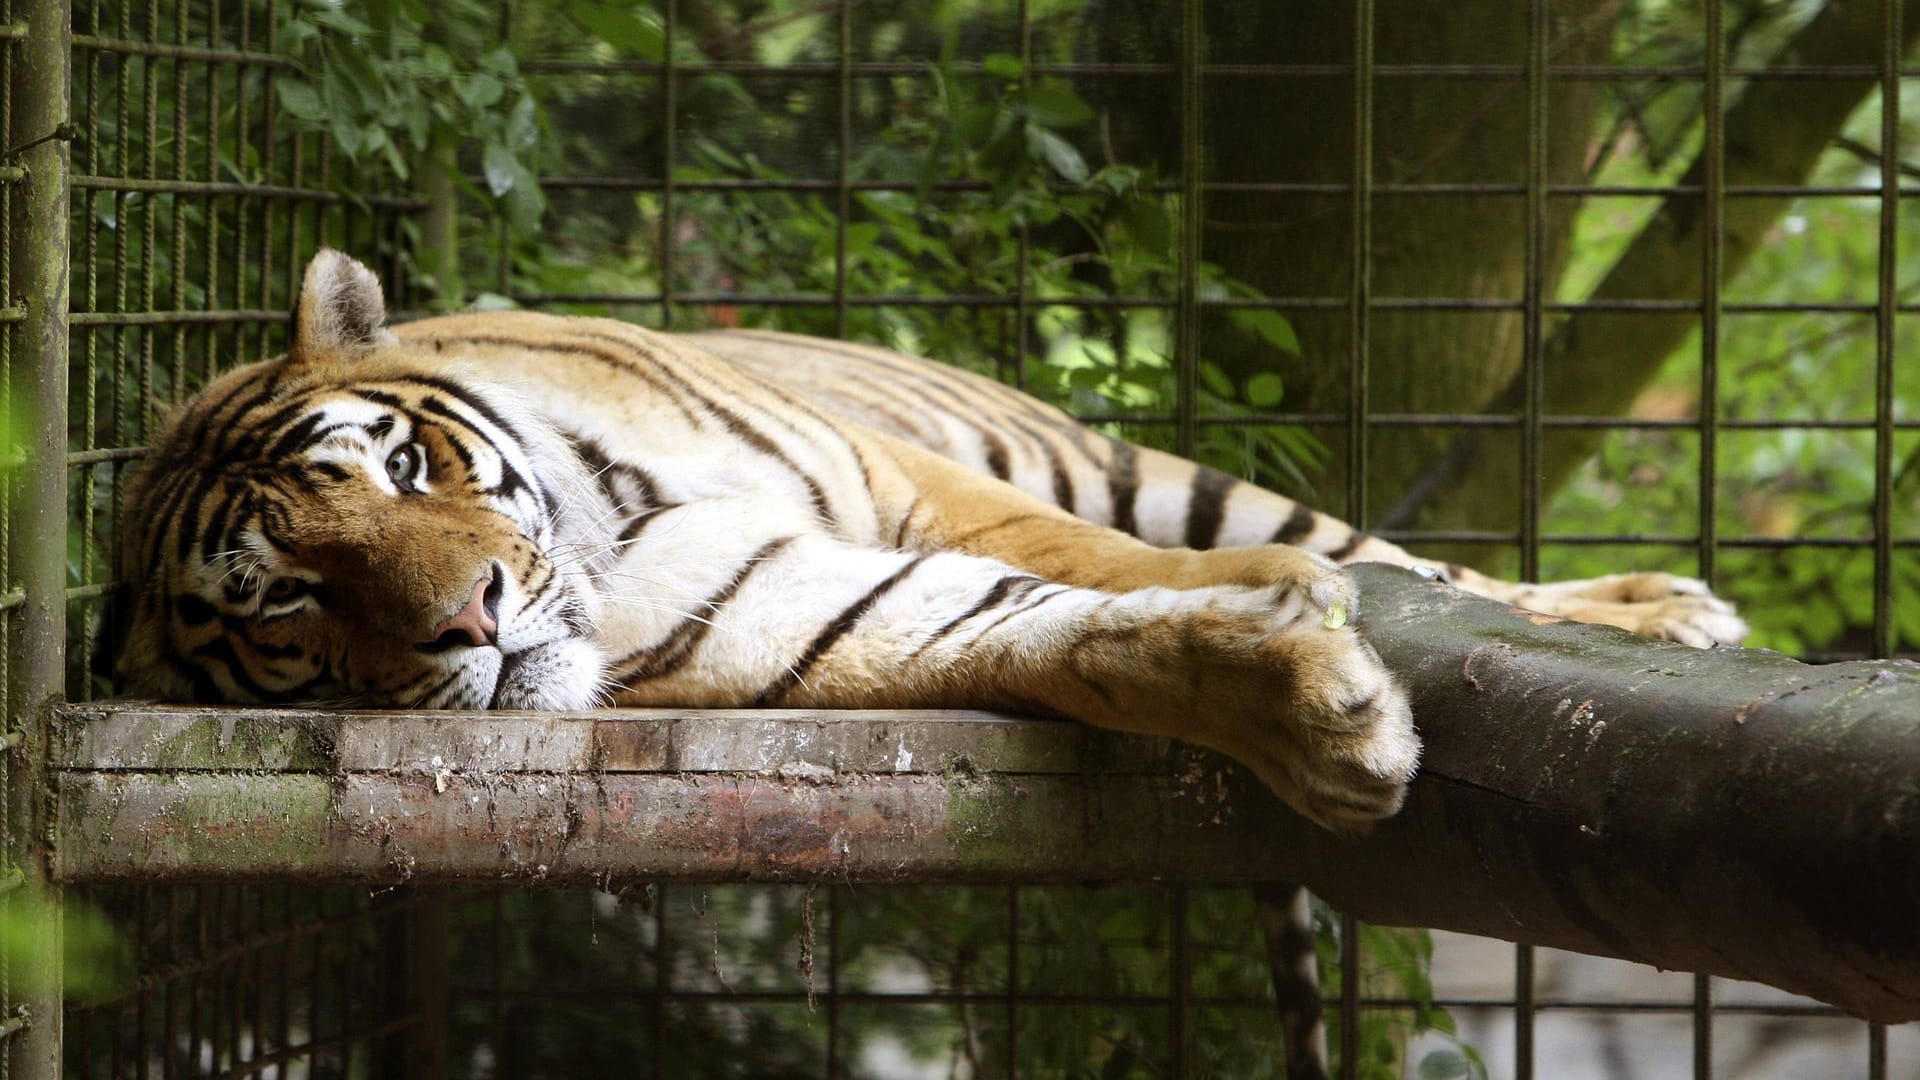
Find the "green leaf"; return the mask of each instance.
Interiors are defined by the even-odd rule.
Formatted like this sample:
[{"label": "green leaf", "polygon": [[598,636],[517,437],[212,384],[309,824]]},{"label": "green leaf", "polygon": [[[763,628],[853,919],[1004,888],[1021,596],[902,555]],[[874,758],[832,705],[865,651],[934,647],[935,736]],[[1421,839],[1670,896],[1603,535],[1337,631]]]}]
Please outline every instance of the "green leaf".
[{"label": "green leaf", "polygon": [[364,144],[363,129],[354,124],[350,117],[336,114],[331,119],[330,129],[336,144],[349,158],[357,158]]},{"label": "green leaf", "polygon": [[327,111],[319,95],[312,86],[291,76],[281,75],[275,79],[275,90],[283,109],[297,118],[305,121],[316,122],[326,118]]},{"label": "green leaf", "polygon": [[523,168],[514,152],[502,143],[491,141],[485,147],[483,154],[483,169],[490,193],[497,198],[513,190]]},{"label": "green leaf", "polygon": [[535,115],[535,104],[532,95],[523,95],[515,104],[508,118],[507,127],[507,136],[511,147],[517,151],[530,150],[537,142],[539,133]]},{"label": "green leaf", "polygon": [[1049,127],[1071,127],[1083,123],[1093,115],[1093,110],[1068,88],[1057,84],[1041,84],[1029,87],[1025,102],[1027,114],[1036,122]]},{"label": "green leaf", "polygon": [[1062,178],[1076,183],[1084,181],[1088,175],[1088,168],[1079,151],[1064,139],[1043,127],[1028,125],[1027,130],[1027,141],[1029,152],[1035,159],[1043,161]]},{"label": "green leaf", "polygon": [[504,84],[496,76],[481,71],[467,78],[454,80],[455,93],[470,107],[476,109],[484,109],[498,102],[504,94]]},{"label": "green leaf", "polygon": [[1271,372],[1260,372],[1251,377],[1246,384],[1246,400],[1256,408],[1268,409],[1278,405],[1282,401],[1284,385],[1281,375]]},{"label": "green leaf", "polygon": [[1140,252],[1153,256],[1161,255],[1169,251],[1173,238],[1173,221],[1162,200],[1145,196],[1136,196],[1125,199],[1118,219]]},{"label": "green leaf", "polygon": [[1233,311],[1231,319],[1242,332],[1254,335],[1280,351],[1296,356],[1301,355],[1300,345],[1291,324],[1280,312],[1269,309],[1238,309]]},{"label": "green leaf", "polygon": [[312,18],[314,22],[340,32],[356,36],[372,36],[374,32],[371,26],[334,7],[325,7],[313,12]]},{"label": "green leaf", "polygon": [[617,51],[641,59],[658,60],[664,57],[664,30],[655,17],[635,11],[629,3],[576,3],[570,8],[574,19],[591,34]]},{"label": "green leaf", "polygon": [[1002,79],[1017,79],[1023,70],[1022,61],[1015,55],[1004,53],[995,53],[987,56],[983,62],[982,69],[987,75]]},{"label": "green leaf", "polygon": [[1423,1057],[1418,1067],[1418,1074],[1421,1080],[1455,1080],[1468,1075],[1469,1065],[1467,1058],[1457,1050],[1449,1048],[1432,1051]]},{"label": "green leaf", "polygon": [[1233,382],[1217,365],[1203,361],[1197,370],[1201,380],[1209,391],[1219,398],[1231,398],[1233,394]]}]

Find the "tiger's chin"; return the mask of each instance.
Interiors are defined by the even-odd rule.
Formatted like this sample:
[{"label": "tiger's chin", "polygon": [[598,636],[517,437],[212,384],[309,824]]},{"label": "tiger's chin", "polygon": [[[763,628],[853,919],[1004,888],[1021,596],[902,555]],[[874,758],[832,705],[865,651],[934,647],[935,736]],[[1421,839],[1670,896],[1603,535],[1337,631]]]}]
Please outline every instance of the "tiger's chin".
[{"label": "tiger's chin", "polygon": [[527,648],[504,657],[490,698],[484,708],[506,710],[561,711],[589,709],[602,704],[606,663],[598,648],[583,638],[567,638]]}]

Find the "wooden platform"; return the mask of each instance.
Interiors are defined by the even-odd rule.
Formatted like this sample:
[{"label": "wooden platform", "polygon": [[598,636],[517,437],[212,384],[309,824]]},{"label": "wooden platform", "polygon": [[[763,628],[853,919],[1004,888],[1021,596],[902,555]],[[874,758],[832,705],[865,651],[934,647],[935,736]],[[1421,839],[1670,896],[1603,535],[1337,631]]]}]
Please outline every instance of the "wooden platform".
[{"label": "wooden platform", "polygon": [[1069,723],[969,713],[618,710],[592,713],[336,713],[108,704],[69,709],[64,768],[58,772],[60,877],[68,881],[288,879],[377,882],[507,879],[604,884],[628,880],[1095,881],[1270,879],[1286,871],[1285,845],[1268,826],[1285,808],[1221,757],[1158,740],[1111,735]]}]

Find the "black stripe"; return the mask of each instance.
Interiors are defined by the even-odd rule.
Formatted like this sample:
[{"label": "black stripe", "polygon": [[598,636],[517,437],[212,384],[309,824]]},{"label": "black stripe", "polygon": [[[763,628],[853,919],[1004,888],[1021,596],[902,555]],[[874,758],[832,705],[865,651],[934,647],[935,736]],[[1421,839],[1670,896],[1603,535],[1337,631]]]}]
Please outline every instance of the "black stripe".
[{"label": "black stripe", "polygon": [[986,463],[993,476],[1003,481],[1010,480],[1011,470],[1008,449],[1004,441],[996,433],[984,428],[978,428],[978,433],[986,450]]},{"label": "black stripe", "polygon": [[852,630],[874,605],[925,561],[926,555],[915,557],[844,610],[819,633],[802,655],[752,701],[752,707],[771,706],[791,691],[834,644]]},{"label": "black stripe", "polygon": [[386,391],[368,387],[355,386],[348,390],[353,395],[374,404],[378,404],[410,415],[412,411],[411,404],[400,396]]},{"label": "black stripe", "polygon": [[1075,507],[1075,488],[1064,459],[1051,441],[1028,425],[1009,415],[1005,420],[1038,445],[1048,464],[1055,504],[1072,514]]},{"label": "black stripe", "polygon": [[322,422],[324,416],[318,411],[310,412],[284,431],[280,437],[265,452],[265,457],[272,461],[276,461],[285,457],[297,446],[304,448],[307,439]]},{"label": "black stripe", "polygon": [[[501,471],[501,482],[489,493],[510,496],[515,490],[532,487],[506,457],[497,444],[483,431],[435,397],[428,395],[421,398],[420,409],[450,424],[456,424],[488,447],[499,460]],[[473,468],[471,456],[463,447],[457,450],[468,470]],[[503,435],[519,443],[511,428],[500,428]],[[449,441],[457,445],[459,439],[450,430]]]},{"label": "black stripe", "polygon": [[[1074,590],[1066,585],[1058,585],[1054,590],[1032,599],[1012,610],[1006,612],[976,633],[974,640],[979,641],[1009,620],[1028,613],[1057,597],[1069,594]],[[1035,578],[1031,584],[1023,583],[1007,598],[1008,602],[1025,599],[1051,582]]]},{"label": "black stripe", "polygon": [[619,541],[624,542],[632,541],[656,518],[668,510],[676,509],[682,504],[672,504],[651,508],[629,519],[618,535]]},{"label": "black stripe", "polygon": [[213,620],[218,613],[215,607],[200,596],[190,593],[182,593],[168,595],[168,601],[181,622],[188,627],[203,625]]},{"label": "black stripe", "polygon": [[1340,562],[1349,556],[1369,538],[1368,534],[1358,530],[1354,530],[1342,545],[1334,550],[1327,553],[1327,557],[1336,562]]},{"label": "black stripe", "polygon": [[470,408],[507,437],[516,445],[525,445],[525,441],[517,430],[469,388],[442,377],[408,374],[404,381],[432,387],[439,390]]},{"label": "black stripe", "polygon": [[1030,575],[1008,574],[1002,576],[983,596],[977,603],[963,614],[951,620],[933,632],[908,658],[909,662],[926,650],[952,634],[958,627],[1005,600],[1016,584],[1023,582],[1032,582],[1029,590],[1043,583],[1042,579]]},{"label": "black stripe", "polygon": [[945,412],[969,424],[981,439],[989,472],[1002,481],[1010,480],[1012,465],[1011,454],[1005,441],[994,431],[979,424],[977,418],[985,406],[999,403],[962,381],[957,389],[942,378],[957,371],[932,361],[913,359],[872,347],[780,334],[762,334],[735,331],[728,336],[772,341],[785,347],[842,357],[878,367],[894,374],[886,389],[893,395],[913,394],[935,409],[943,408],[933,401],[929,391],[951,403]]},{"label": "black stripe", "polygon": [[1215,547],[1224,519],[1226,496],[1239,482],[1235,477],[1204,466],[1196,466],[1191,482],[1186,525],[1186,547],[1203,550]]},{"label": "black stripe", "polygon": [[[241,380],[231,392],[219,400],[207,402],[194,410],[201,419],[200,424],[190,432],[184,456],[192,456],[206,450],[208,438],[217,432],[213,422],[235,416],[241,416],[271,399],[272,388],[259,389],[255,381]],[[260,391],[243,403],[235,406],[230,413],[222,414],[245,390],[256,389]],[[228,423],[219,424],[218,431],[231,431],[235,425]]]},{"label": "black stripe", "polygon": [[920,497],[916,495],[899,521],[894,538],[893,545],[896,549],[904,547],[907,534],[911,524],[911,520],[920,505]]},{"label": "black stripe", "polygon": [[191,657],[196,658],[206,657],[218,661],[226,667],[229,678],[235,686],[261,703],[273,703],[283,700],[284,695],[269,691],[254,680],[241,661],[231,642],[223,634],[192,650]]},{"label": "black stripe", "polygon": [[770,438],[725,405],[701,392],[678,374],[662,367],[660,374],[678,385],[691,397],[721,422],[728,431],[757,451],[781,464],[803,483],[819,516],[830,523],[836,520],[830,510],[825,492],[816,480]]},{"label": "black stripe", "polygon": [[624,657],[610,668],[616,678],[626,686],[671,675],[685,665],[712,629],[713,613],[731,601],[748,579],[761,564],[772,559],[795,538],[790,536],[777,538],[763,545],[738,569],[730,580],[700,605],[701,618],[686,618],[660,642]]},{"label": "black stripe", "polygon": [[1296,503],[1288,517],[1273,534],[1271,542],[1276,544],[1297,545],[1315,529],[1317,515],[1303,504]]},{"label": "black stripe", "polygon": [[[439,708],[429,703],[465,674],[464,667],[456,667],[451,673],[405,706],[411,708]],[[505,682],[504,678],[499,678],[494,691],[497,695],[500,682]],[[504,660],[501,673],[504,674]]]},{"label": "black stripe", "polygon": [[[670,504],[660,496],[658,483],[650,473],[637,466],[614,460],[596,440],[583,434],[563,431],[563,435],[583,467],[596,481],[615,514],[631,511],[641,511],[637,516],[628,519],[621,538],[630,540],[632,534],[637,534],[644,522],[660,512],[679,504]],[[621,488],[620,480],[625,480],[632,490]]]},{"label": "black stripe", "polygon": [[226,433],[236,436],[225,443],[217,443],[212,449],[212,456],[233,460],[246,460],[259,457],[265,443],[312,406],[313,393],[306,393],[286,403],[257,423],[243,425],[237,421],[226,427]]}]

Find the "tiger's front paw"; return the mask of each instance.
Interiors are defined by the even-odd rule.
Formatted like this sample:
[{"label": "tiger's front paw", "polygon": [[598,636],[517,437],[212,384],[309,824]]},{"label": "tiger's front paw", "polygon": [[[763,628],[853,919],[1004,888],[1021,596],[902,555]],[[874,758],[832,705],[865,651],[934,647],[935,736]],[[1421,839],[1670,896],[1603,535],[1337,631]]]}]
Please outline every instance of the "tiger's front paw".
[{"label": "tiger's front paw", "polygon": [[1338,831],[1351,831],[1396,813],[1404,801],[1406,786],[1415,773],[1421,749],[1408,698],[1375,651],[1354,630],[1318,628],[1294,635],[1288,649],[1294,682],[1291,706],[1268,724],[1280,729],[1255,767],[1265,781],[1298,811],[1322,826]]},{"label": "tiger's front paw", "polygon": [[[1200,685],[1217,693],[1215,703],[1224,721],[1207,740],[1250,766],[1268,787],[1306,817],[1335,831],[1351,831],[1398,812],[1421,753],[1408,698],[1374,649],[1333,613],[1351,602],[1350,593],[1302,611],[1282,597],[1259,638],[1244,650],[1225,645],[1218,651],[1225,663],[1199,673]],[[1225,627],[1222,633],[1200,635],[1218,642],[1235,636]]]}]

